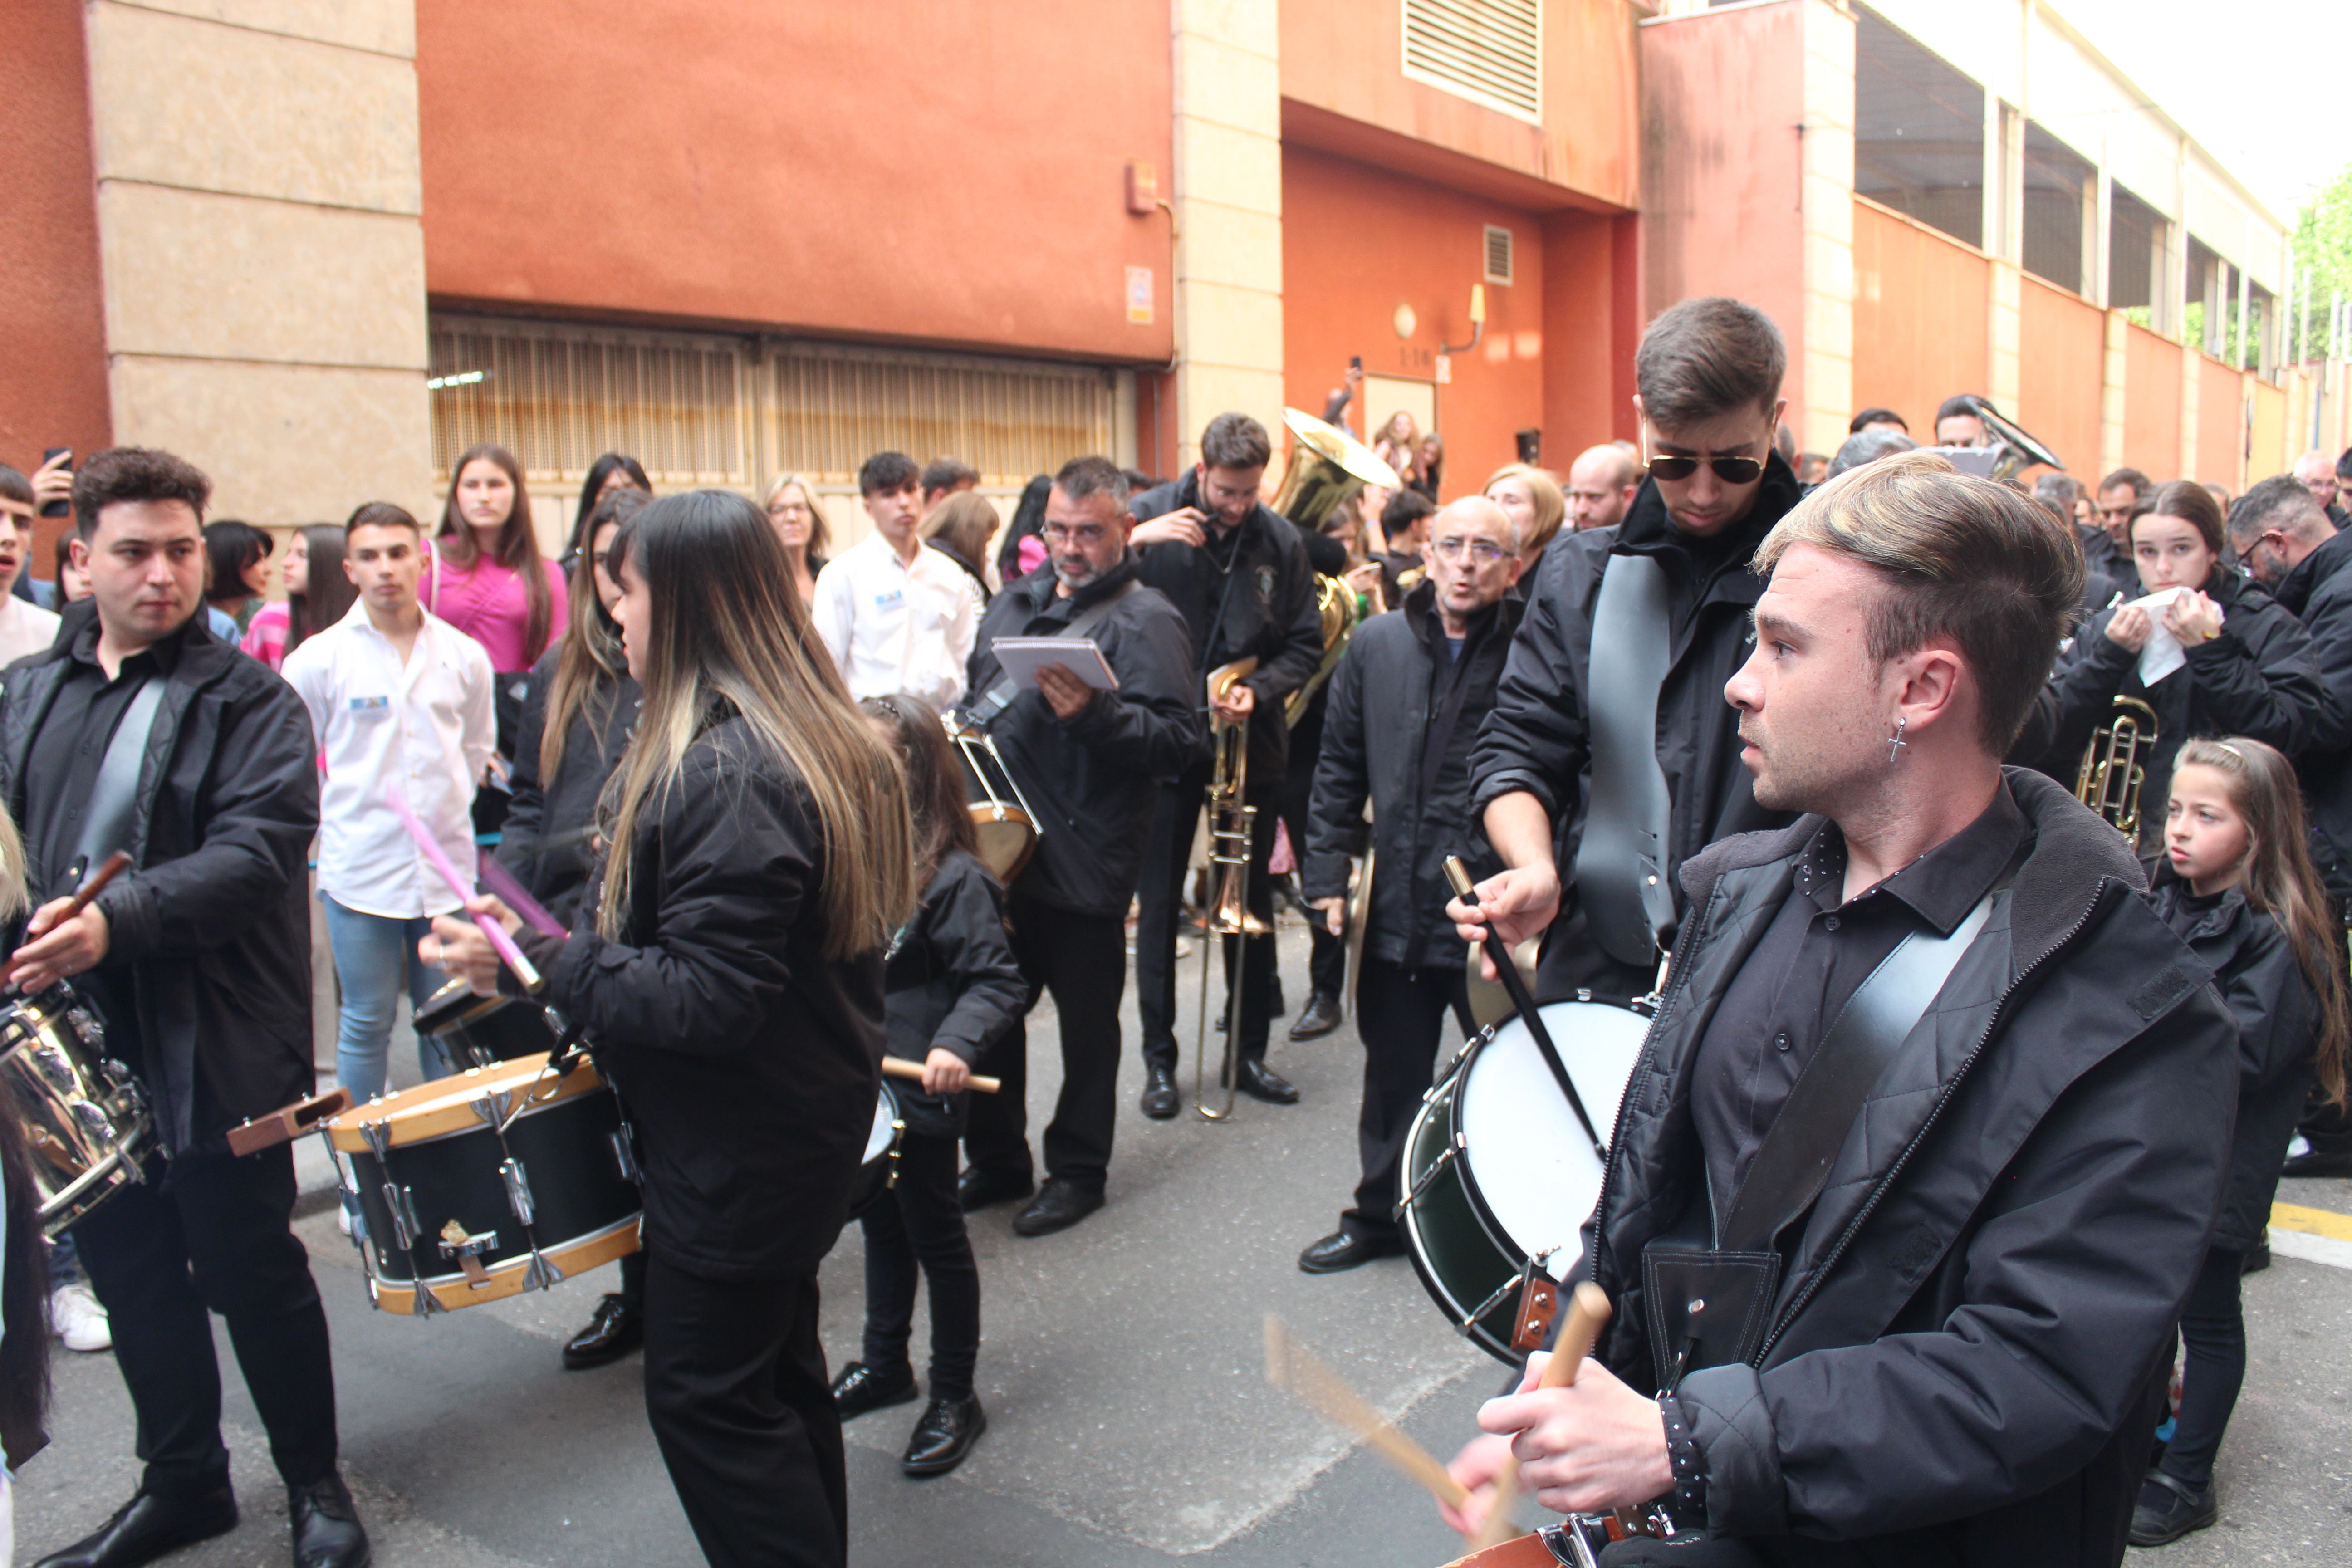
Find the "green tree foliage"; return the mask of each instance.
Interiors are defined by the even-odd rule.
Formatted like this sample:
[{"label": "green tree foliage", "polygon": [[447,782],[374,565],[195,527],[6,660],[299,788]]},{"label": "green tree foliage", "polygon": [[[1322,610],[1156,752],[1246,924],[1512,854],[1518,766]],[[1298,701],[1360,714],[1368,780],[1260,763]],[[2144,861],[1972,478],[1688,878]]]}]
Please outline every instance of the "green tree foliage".
[{"label": "green tree foliage", "polygon": [[[2324,351],[2331,292],[2352,300],[2352,164],[2347,164],[2299,214],[2292,241],[2297,278],[2307,280],[2305,327],[2313,351]],[[2332,350],[2338,357],[2352,353],[2352,342],[2338,342]],[[2305,284],[2298,281],[2297,295],[2305,295]]]}]

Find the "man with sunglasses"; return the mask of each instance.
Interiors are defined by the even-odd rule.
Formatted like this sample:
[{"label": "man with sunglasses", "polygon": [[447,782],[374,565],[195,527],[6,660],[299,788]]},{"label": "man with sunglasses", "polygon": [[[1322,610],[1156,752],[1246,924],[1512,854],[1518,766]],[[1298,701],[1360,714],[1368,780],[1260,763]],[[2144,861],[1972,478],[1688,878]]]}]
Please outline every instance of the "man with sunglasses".
[{"label": "man with sunglasses", "polygon": [[1723,686],[1752,646],[1751,610],[1764,585],[1748,567],[1762,537],[1800,499],[1796,477],[1774,449],[1787,353],[1779,330],[1759,310],[1728,298],[1681,301],[1652,322],[1637,353],[1634,400],[1647,475],[1619,527],[1561,534],[1546,552],[1470,772],[1487,838],[1506,869],[1478,885],[1483,918],[1454,905],[1454,920],[1486,919],[1512,944],[1547,932],[1536,990],[1538,1002],[1577,996],[1624,1003],[1650,993],[1681,914],[1677,874],[1681,862],[1726,834],[1782,825],[1787,816],[1757,805]]}]

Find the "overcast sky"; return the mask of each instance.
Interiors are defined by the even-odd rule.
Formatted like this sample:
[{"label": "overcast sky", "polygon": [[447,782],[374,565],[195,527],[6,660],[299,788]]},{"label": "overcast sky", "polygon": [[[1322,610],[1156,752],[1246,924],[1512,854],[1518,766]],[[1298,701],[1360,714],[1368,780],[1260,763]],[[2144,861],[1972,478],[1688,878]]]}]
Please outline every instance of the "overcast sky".
[{"label": "overcast sky", "polygon": [[2161,107],[2290,224],[2315,190],[2352,161],[2352,0],[2052,0],[2052,4]]}]

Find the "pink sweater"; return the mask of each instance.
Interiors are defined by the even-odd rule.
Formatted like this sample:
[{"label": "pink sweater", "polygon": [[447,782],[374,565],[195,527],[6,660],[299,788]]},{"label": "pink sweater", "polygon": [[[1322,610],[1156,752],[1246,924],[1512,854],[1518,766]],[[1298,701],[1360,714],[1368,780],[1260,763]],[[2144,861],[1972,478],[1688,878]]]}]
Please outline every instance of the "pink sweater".
[{"label": "pink sweater", "polygon": [[290,611],[287,602],[280,600],[267,603],[257,609],[248,623],[241,643],[243,651],[259,659],[274,670],[281,670],[290,630]]},{"label": "pink sweater", "polygon": [[[488,653],[496,672],[527,671],[536,662],[536,651],[525,646],[530,608],[522,575],[481,555],[469,570],[444,557],[437,559],[438,593],[436,592],[436,560],[429,555],[419,588],[421,601],[441,619],[479,642]],[[543,562],[551,600],[547,646],[554,646],[568,626],[568,585],[560,567],[552,562]]]}]

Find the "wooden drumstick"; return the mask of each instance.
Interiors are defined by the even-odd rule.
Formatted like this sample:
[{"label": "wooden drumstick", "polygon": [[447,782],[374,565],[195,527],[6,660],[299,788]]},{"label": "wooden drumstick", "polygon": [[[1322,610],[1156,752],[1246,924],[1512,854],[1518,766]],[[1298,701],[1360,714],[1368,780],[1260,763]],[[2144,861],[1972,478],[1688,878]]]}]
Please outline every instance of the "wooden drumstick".
[{"label": "wooden drumstick", "polygon": [[[882,1062],[882,1071],[887,1076],[910,1081],[920,1081],[924,1075],[924,1067],[919,1063],[886,1056]],[[992,1094],[999,1092],[1002,1087],[1001,1079],[975,1074],[968,1079],[966,1087],[974,1091]]]},{"label": "wooden drumstick", "polygon": [[[1555,1348],[1535,1386],[1538,1390],[1573,1385],[1581,1361],[1589,1355],[1612,1310],[1605,1293],[1589,1280],[1579,1285],[1571,1296],[1568,1318],[1555,1342]],[[1494,1481],[1495,1494],[1488,1514],[1473,1544],[1479,1548],[1498,1544],[1515,1532],[1507,1513],[1518,1489],[1519,1460],[1515,1447],[1507,1452]]]},{"label": "wooden drumstick", "polygon": [[59,918],[58,924],[78,915],[122,872],[131,866],[132,858],[128,851],[118,849],[110,855],[72,896],[68,906]]},{"label": "wooden drumstick", "polygon": [[1469,1500],[1469,1494],[1434,1458],[1391,1423],[1312,1353],[1292,1342],[1282,1318],[1269,1312],[1264,1321],[1266,1379],[1269,1384],[1290,1394],[1335,1424],[1349,1429],[1399,1471],[1427,1489],[1441,1504],[1458,1510]]}]

